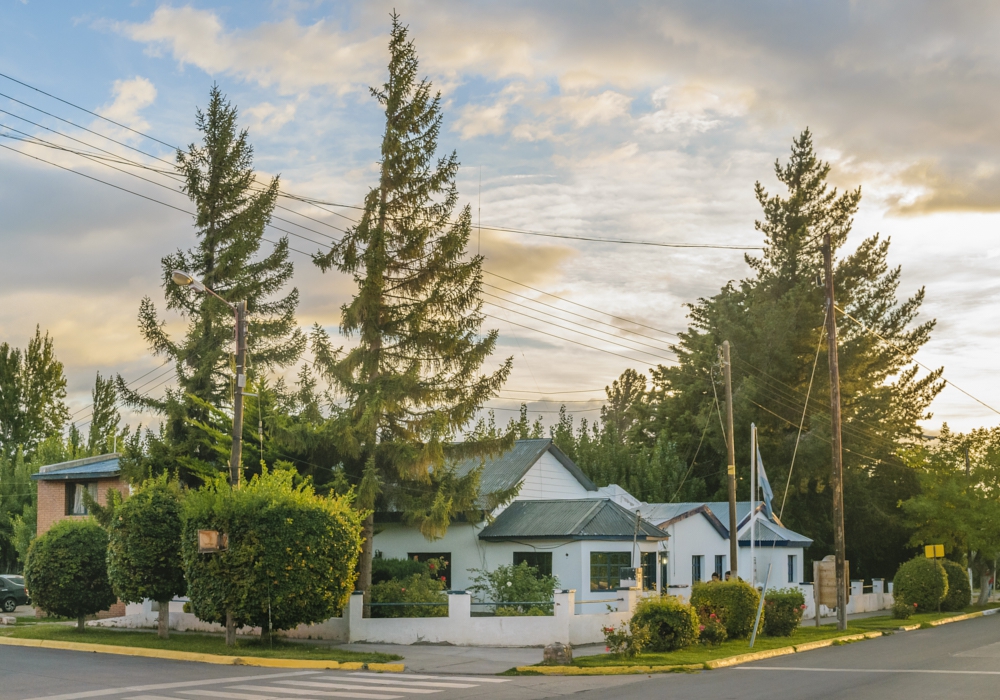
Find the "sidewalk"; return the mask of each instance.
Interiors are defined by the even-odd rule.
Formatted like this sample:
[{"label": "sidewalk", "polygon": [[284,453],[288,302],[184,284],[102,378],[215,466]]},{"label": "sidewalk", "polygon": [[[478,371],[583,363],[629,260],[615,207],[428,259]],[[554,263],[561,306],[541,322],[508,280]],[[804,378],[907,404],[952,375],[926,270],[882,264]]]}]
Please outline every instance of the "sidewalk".
[{"label": "sidewalk", "polygon": [[[431,645],[402,645],[354,643],[335,646],[340,649],[362,652],[381,652],[402,655],[407,672],[461,674],[496,674],[517,666],[534,665],[542,660],[543,649],[539,647],[482,647]],[[605,645],[588,645],[573,648],[574,657],[605,653]]]},{"label": "sidewalk", "polygon": [[[869,611],[861,613],[848,614],[846,618],[848,622],[855,620],[873,617],[891,615],[891,610],[880,610],[876,611]],[[821,617],[820,624],[835,624],[838,620],[836,614]],[[800,627],[816,626],[815,618],[803,618],[800,623]]]}]

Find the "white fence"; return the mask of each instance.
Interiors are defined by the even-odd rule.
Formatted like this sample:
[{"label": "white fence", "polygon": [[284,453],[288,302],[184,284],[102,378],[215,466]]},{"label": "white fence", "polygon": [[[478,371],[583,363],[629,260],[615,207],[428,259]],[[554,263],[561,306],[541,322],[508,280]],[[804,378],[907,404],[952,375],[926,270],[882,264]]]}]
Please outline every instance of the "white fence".
[{"label": "white fence", "polygon": [[[317,624],[301,626],[280,634],[291,638],[318,639],[342,642],[362,642],[396,644],[440,643],[468,646],[507,646],[512,647],[543,646],[556,641],[574,645],[604,642],[603,627],[617,625],[630,618],[639,599],[645,595],[637,589],[618,589],[607,602],[614,610],[593,614],[579,614],[576,609],[581,606],[575,599],[575,590],[559,591],[554,594],[554,614],[549,616],[471,616],[472,596],[464,592],[450,592],[448,596],[448,616],[416,618],[366,618],[362,616],[363,598],[360,592],[353,593],[343,615]],[[129,606],[128,614],[124,617],[93,621],[87,624],[97,626],[135,628],[151,628],[156,626],[158,614],[148,600],[144,605]],[[220,625],[200,621],[192,614],[182,612],[181,603],[172,603],[169,617],[171,630],[218,632],[223,630]],[[260,629],[241,628],[239,634],[260,634]]]}]

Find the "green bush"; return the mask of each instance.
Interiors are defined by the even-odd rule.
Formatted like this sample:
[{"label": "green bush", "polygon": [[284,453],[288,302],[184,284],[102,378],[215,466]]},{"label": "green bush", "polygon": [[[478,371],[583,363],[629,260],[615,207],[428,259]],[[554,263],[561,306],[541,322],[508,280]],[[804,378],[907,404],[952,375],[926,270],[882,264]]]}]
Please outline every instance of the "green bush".
[{"label": "green bush", "polygon": [[769,636],[790,636],[794,634],[800,623],[805,606],[804,596],[800,590],[793,588],[775,589],[767,591],[765,596],[764,613],[764,633]]},{"label": "green bush", "polygon": [[29,550],[24,573],[26,586],[35,605],[50,614],[78,619],[78,629],[83,630],[85,617],[109,608],[117,600],[108,580],[106,559],[108,546],[108,536],[104,529],[92,519],[82,520],[68,519],[59,522],[33,542]]},{"label": "green bush", "polygon": [[944,599],[948,592],[948,579],[946,571],[939,561],[923,557],[915,557],[901,566],[895,575],[893,590],[894,598],[916,606],[918,612],[927,612],[936,611],[940,602]]},{"label": "green bush", "polygon": [[400,580],[406,579],[415,574],[421,574],[428,571],[428,563],[406,558],[383,558],[379,557],[372,560],[372,585],[395,579]]},{"label": "green bush", "polygon": [[[223,623],[229,610],[237,626],[259,626],[268,637],[271,631],[289,629],[304,623],[317,623],[340,614],[353,589],[361,546],[361,514],[353,508],[349,496],[316,496],[309,481],[294,486],[295,472],[281,469],[265,470],[234,491],[222,476],[189,493],[184,502],[182,552],[193,612],[202,620]],[[228,549],[218,553],[198,553],[198,531],[205,529],[228,534]]]},{"label": "green bush", "polygon": [[[372,606],[371,617],[384,618],[425,617],[448,617],[448,598],[444,592],[445,586],[444,577],[432,575],[432,565],[434,571],[440,570],[440,562],[435,559],[420,564],[422,570],[400,579],[393,578],[372,585],[370,594],[372,603],[389,604]],[[438,603],[435,605],[400,605],[404,603]]]},{"label": "green bush", "polygon": [[956,611],[961,610],[970,605],[972,593],[966,569],[959,564],[950,560],[941,560],[947,576],[947,593],[941,602],[941,610],[946,611]]},{"label": "green bush", "polygon": [[638,604],[631,620],[632,627],[644,627],[649,633],[648,650],[656,652],[667,652],[686,647],[692,644],[699,638],[699,620],[694,608],[671,596],[643,598]]},{"label": "green bush", "polygon": [[[760,593],[748,583],[740,580],[731,580],[718,582],[699,583],[694,585],[691,598],[691,604],[697,611],[699,615],[715,613],[722,622],[730,639],[745,639],[749,637],[753,628],[760,597]],[[762,619],[762,624],[766,621]]]},{"label": "green bush", "polygon": [[915,610],[914,604],[908,603],[900,599],[895,599],[892,608],[892,617],[895,619],[899,619],[903,620],[908,619],[912,616]]},{"label": "green bush", "polygon": [[523,562],[517,565],[500,565],[492,572],[476,569],[469,570],[473,575],[473,584],[468,588],[480,601],[508,605],[497,605],[496,614],[501,615],[501,609],[507,614],[553,614],[553,607],[549,605],[509,605],[509,603],[548,603],[552,601],[557,581],[554,576],[540,576],[537,569]]},{"label": "green bush", "polygon": [[715,613],[707,613],[703,616],[700,616],[699,635],[699,641],[701,644],[714,646],[725,642],[728,637],[725,627]]},{"label": "green bush", "polygon": [[625,658],[634,658],[645,648],[649,640],[649,632],[647,628],[638,625],[633,622],[623,621],[619,627],[610,626],[602,628],[605,638],[606,650],[612,654],[619,655]]}]

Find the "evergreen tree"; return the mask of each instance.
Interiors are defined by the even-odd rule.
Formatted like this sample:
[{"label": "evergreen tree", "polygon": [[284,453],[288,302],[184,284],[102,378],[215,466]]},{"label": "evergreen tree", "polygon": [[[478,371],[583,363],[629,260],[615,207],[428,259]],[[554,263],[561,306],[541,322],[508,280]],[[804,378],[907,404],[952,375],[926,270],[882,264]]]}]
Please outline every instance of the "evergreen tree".
[{"label": "evergreen tree", "polygon": [[165,355],[175,362],[178,386],[159,401],[132,392],[119,376],[116,387],[128,404],[152,407],[167,418],[161,434],[147,432],[148,451],[135,476],[175,471],[189,483],[194,476],[207,476],[227,468],[228,443],[220,450],[215,438],[217,422],[210,408],[231,405],[233,373],[231,359],[234,344],[232,311],[217,299],[178,286],[171,281],[172,270],[188,271],[229,302],[246,300],[248,317],[248,376],[252,381],[268,369],[290,365],[301,356],[306,340],[296,325],[297,288],[279,296],[292,275],[287,238],[281,238],[270,254],[258,257],[264,231],[271,218],[280,185],[277,177],[264,185],[257,184],[253,166],[253,150],[246,130],[237,130],[237,111],[214,85],[206,112],[197,111],[196,123],[203,142],[177,153],[177,166],[185,191],[195,205],[198,244],[193,250],[177,252],[162,259],[163,283],[167,309],[176,311],[189,322],[186,334],[180,341],[170,338],[151,299],[142,300],[139,316],[140,331],[156,355]]},{"label": "evergreen tree", "polygon": [[[750,423],[757,423],[762,455],[780,508],[807,392],[810,397],[785,508],[786,524],[816,540],[810,553],[820,557],[832,551],[832,508],[829,489],[830,461],[829,378],[823,333],[825,296],[815,280],[822,270],[821,239],[830,232],[835,250],[844,246],[861,196],[860,189],[839,193],[825,182],[831,167],[816,157],[808,129],[794,140],[788,164],[775,163],[775,173],[788,195],[770,195],[759,182],[755,191],[765,217],[755,225],[765,236],[763,256],[746,258],[753,275],[690,307],[692,323],[678,344],[680,366],[656,368],[644,430],[654,435],[665,429],[682,438],[685,452],[699,437],[718,391],[718,348],[724,339],[731,341],[739,498],[749,498],[749,459],[740,458],[747,453]],[[928,339],[935,322],[915,323],[924,295],[923,288],[907,299],[896,300],[901,269],[887,267],[888,242],[876,234],[836,260],[834,271],[837,305],[864,324],[863,328],[838,314],[844,450],[847,551],[853,571],[865,577],[892,575],[905,554],[910,534],[899,516],[898,503],[919,491],[915,475],[896,454],[901,444],[921,435],[917,421],[928,417],[927,408],[942,386],[939,370],[920,377],[910,358]],[[708,432],[702,449],[715,465],[726,465],[725,439],[720,430]],[[706,479],[717,499],[725,497],[724,467]],[[810,393],[808,388],[815,360],[819,363]],[[878,338],[886,338],[902,352]]]},{"label": "evergreen tree", "polygon": [[66,395],[66,381],[62,363],[55,357],[53,340],[47,333],[43,336],[37,326],[35,333],[24,350],[12,347],[6,342],[0,344],[0,455],[11,460],[19,449],[30,456],[39,443],[51,436],[60,434],[69,416],[64,400]]},{"label": "evergreen tree", "polygon": [[393,507],[403,512],[428,537],[440,536],[456,513],[474,507],[479,473],[459,480],[449,466],[454,459],[497,451],[510,442],[502,438],[455,442],[461,431],[485,402],[494,396],[510,372],[510,358],[492,374],[480,374],[482,364],[495,348],[497,331],[481,334],[481,257],[466,255],[472,217],[467,206],[454,217],[458,196],[454,181],[459,165],[455,154],[435,157],[441,124],[440,98],[427,80],[417,80],[418,58],[405,28],[393,14],[388,81],[371,92],[385,111],[379,183],[366,195],[362,217],[328,253],[316,259],[321,268],[351,274],[359,289],[351,302],[342,308],[341,332],[359,342],[345,353],[333,352],[325,333],[316,331],[317,363],[346,397],[348,409],[336,417],[341,443],[349,458],[348,477],[358,485],[358,507],[369,512],[364,522],[364,541],[358,586],[367,595],[371,582],[373,519],[370,509]]}]

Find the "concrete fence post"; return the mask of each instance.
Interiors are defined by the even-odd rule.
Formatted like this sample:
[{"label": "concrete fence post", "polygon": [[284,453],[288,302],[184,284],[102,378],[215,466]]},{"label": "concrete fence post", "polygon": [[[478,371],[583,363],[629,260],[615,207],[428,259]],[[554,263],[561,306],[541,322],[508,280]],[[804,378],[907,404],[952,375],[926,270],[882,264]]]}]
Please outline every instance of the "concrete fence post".
[{"label": "concrete fence post", "polygon": [[554,617],[569,617],[575,615],[575,589],[556,591],[553,598],[554,602]]},{"label": "concrete fence post", "polygon": [[365,640],[364,628],[363,607],[364,601],[363,592],[359,591],[354,591],[350,597],[345,615],[347,619],[347,637],[349,642]]},{"label": "concrete fence post", "polygon": [[451,619],[458,619],[467,620],[471,618],[471,604],[472,596],[464,591],[449,591],[448,596],[448,617]]}]

